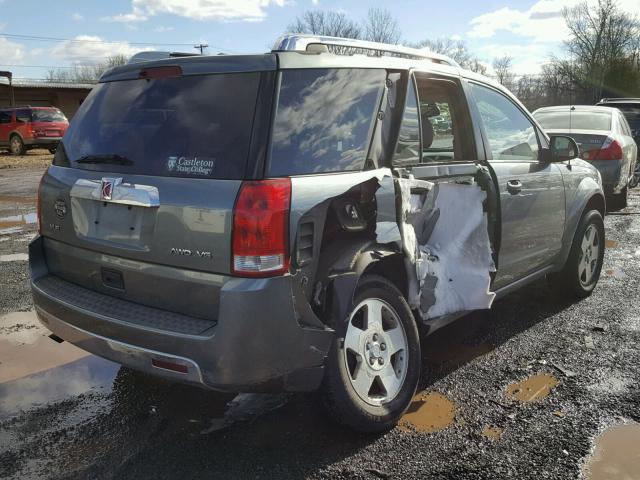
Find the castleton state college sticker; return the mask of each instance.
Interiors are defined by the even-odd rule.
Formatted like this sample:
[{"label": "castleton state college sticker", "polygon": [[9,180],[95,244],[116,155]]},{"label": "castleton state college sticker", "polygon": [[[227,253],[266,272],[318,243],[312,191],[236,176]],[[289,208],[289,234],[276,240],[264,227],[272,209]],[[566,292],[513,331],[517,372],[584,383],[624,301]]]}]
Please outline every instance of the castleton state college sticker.
[{"label": "castleton state college sticker", "polygon": [[185,174],[206,176],[211,175],[215,163],[215,159],[207,157],[185,157],[169,156],[167,162],[167,169],[169,172],[173,172]]}]

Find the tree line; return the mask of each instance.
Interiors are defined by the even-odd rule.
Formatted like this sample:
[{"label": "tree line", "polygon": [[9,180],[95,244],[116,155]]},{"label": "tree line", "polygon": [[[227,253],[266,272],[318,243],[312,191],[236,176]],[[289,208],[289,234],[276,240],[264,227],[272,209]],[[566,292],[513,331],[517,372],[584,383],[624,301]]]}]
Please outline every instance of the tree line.
[{"label": "tree line", "polygon": [[[563,46],[563,55],[551,57],[543,66],[539,75],[521,74],[514,69],[513,58],[509,56],[494,58],[490,63],[492,70],[472,53],[464,41],[449,39],[426,39],[416,42],[402,42],[408,46],[423,48],[451,57],[463,67],[492,77],[515,93],[522,102],[531,110],[544,106],[562,104],[592,104],[604,97],[640,97],[640,22],[637,15],[622,10],[616,0],[599,0],[594,4],[586,1],[571,8],[564,8],[562,14],[570,34]],[[288,26],[288,31],[295,33],[308,33],[378,41],[394,44],[400,43],[402,36],[398,23],[387,10],[370,9],[365,19],[360,23],[349,19],[343,12],[307,11]]]},{"label": "tree line", "polygon": [[[562,14],[570,34],[563,46],[563,54],[548,59],[538,75],[522,74],[514,69],[513,58],[506,56],[495,58],[489,63],[484,63],[471,51],[463,40],[427,38],[417,42],[402,42],[402,32],[398,22],[388,10],[373,7],[361,21],[353,20],[343,12],[310,10],[295,18],[287,28],[289,33],[306,33],[367,40],[392,44],[404,43],[408,46],[427,49],[451,57],[463,67],[482,74],[488,74],[514,92],[529,109],[558,104],[593,104],[603,97],[640,97],[640,22],[637,16],[621,9],[616,0],[598,0],[596,4],[587,2],[563,9]],[[108,68],[126,63],[127,59],[124,55],[114,55],[102,63],[48,71],[48,81],[95,82]]]}]

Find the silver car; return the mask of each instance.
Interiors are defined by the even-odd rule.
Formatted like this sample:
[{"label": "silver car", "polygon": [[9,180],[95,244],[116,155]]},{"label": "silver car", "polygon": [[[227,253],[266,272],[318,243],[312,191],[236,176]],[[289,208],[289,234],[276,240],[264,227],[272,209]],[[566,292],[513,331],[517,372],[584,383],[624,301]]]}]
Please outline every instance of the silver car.
[{"label": "silver car", "polygon": [[[41,321],[59,337],[93,353],[141,371],[223,392],[318,391],[335,420],[361,431],[376,432],[392,428],[412,401],[421,373],[421,332],[432,332],[470,311],[491,308],[494,300],[545,276],[570,297],[586,297],[596,288],[603,262],[605,199],[597,170],[577,157],[578,147],[569,136],[548,136],[515,97],[495,81],[463,69],[449,58],[399,46],[324,37],[293,35],[282,37],[269,54],[240,56],[175,56],[152,51],[106,73],[77,112],[39,188],[39,235],[30,245],[31,283],[35,307]],[[452,126],[445,131],[434,128],[438,116]]]},{"label": "silver car", "polygon": [[611,208],[618,209],[626,207],[628,187],[634,175],[637,159],[637,146],[626,118],[619,109],[605,106],[555,106],[540,108],[533,113],[534,117],[549,134],[557,134],[568,135],[575,139],[581,150],[581,158],[589,162],[596,167],[602,176],[603,186]]}]

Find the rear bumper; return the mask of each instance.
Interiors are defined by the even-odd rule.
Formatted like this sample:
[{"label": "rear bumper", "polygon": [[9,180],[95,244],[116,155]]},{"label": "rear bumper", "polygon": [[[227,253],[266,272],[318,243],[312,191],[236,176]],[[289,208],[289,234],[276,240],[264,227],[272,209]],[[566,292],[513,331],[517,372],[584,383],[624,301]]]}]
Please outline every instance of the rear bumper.
[{"label": "rear bumper", "polygon": [[[90,291],[52,276],[48,270],[40,236],[29,245],[32,292],[37,313],[43,324],[61,338],[87,351],[129,367],[169,379],[193,384],[221,391],[238,392],[275,391],[308,391],[316,389],[322,380],[325,358],[334,334],[331,329],[302,326],[299,308],[294,308],[293,277],[288,276],[265,279],[241,279],[229,277],[222,288],[217,323],[200,334],[194,334],[187,328],[167,328],[166,323],[159,328],[148,321],[132,322],[131,312],[141,308],[138,304]],[[87,295],[62,295],[63,288],[73,288],[75,293],[86,290]],[[180,366],[181,372],[159,367],[164,362]],[[157,310],[158,318],[166,318],[167,311]]]},{"label": "rear bumper", "polygon": [[623,174],[623,162],[620,160],[597,160],[595,161],[589,162],[600,172],[603,185],[603,189],[606,195],[612,195],[621,193],[628,184],[628,180],[627,176]]},{"label": "rear bumper", "polygon": [[49,147],[53,147],[57,146],[62,139],[62,137],[40,137],[36,138],[24,138],[23,143],[27,146],[36,146]]}]

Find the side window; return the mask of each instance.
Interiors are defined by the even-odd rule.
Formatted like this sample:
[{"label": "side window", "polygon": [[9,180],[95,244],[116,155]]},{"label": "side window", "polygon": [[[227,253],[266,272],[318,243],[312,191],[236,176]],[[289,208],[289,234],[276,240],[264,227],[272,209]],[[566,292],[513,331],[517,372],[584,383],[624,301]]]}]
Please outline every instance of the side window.
[{"label": "side window", "polygon": [[483,121],[491,152],[494,160],[538,160],[539,145],[535,127],[519,108],[505,96],[489,88],[475,84],[471,84],[474,98]]},{"label": "side window", "polygon": [[336,69],[316,69],[284,70],[281,74],[280,88],[272,135],[270,156],[268,164],[268,175],[276,176],[360,170],[364,167],[372,133],[385,85],[386,71],[381,69]]},{"label": "side window", "polygon": [[418,105],[414,83],[411,78],[406,95],[404,111],[395,152],[393,158],[393,166],[414,165],[420,162],[420,127]]},{"label": "side window", "polygon": [[0,124],[7,124],[11,122],[11,112],[4,111],[0,111]]},{"label": "side window", "polygon": [[418,74],[416,76],[418,92],[422,145],[422,163],[460,161],[471,160],[476,157],[473,141],[473,136],[468,108],[461,86],[457,81]]},{"label": "side window", "polygon": [[27,123],[31,122],[31,111],[29,110],[17,110],[16,113],[16,122],[19,123]]}]

